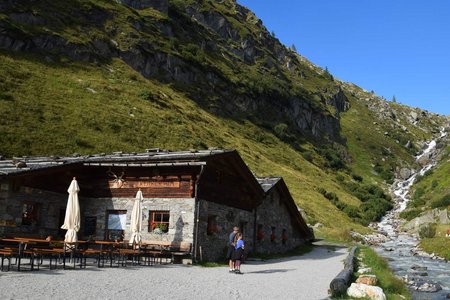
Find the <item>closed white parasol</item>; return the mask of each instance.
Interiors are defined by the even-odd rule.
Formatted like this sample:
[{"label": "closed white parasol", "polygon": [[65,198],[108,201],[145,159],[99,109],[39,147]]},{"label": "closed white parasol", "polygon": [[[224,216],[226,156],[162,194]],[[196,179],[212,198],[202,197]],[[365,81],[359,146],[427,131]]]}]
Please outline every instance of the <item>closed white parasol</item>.
[{"label": "closed white parasol", "polygon": [[79,187],[75,177],[74,177],[68,189],[68,193],[69,193],[64,222],[64,224],[60,227],[67,230],[64,241],[67,243],[75,243],[78,241],[77,237],[77,233],[80,228],[80,209],[78,197]]},{"label": "closed white parasol", "polygon": [[130,226],[131,236],[129,242],[130,245],[135,245],[135,246],[140,244],[142,237],[141,238],[142,222],[142,210],[141,203],[143,199],[143,195],[141,190],[139,189],[136,195],[131,215],[131,221]]}]

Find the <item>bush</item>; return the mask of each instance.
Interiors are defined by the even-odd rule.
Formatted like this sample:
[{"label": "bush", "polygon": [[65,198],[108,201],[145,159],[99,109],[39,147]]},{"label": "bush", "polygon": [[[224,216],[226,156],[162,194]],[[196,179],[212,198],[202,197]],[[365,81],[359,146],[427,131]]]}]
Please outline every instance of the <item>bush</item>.
[{"label": "bush", "polygon": [[356,174],[352,173],[352,178],[357,181],[360,182],[364,181],[362,180],[364,179],[360,176]]},{"label": "bush", "polygon": [[400,213],[400,217],[408,221],[409,221],[419,216],[421,212],[421,210],[419,209],[410,209],[403,211]]},{"label": "bush", "polygon": [[312,154],[310,152],[306,151],[307,152],[303,152],[302,155],[304,159],[310,162],[314,161],[313,160]]},{"label": "bush", "polygon": [[442,198],[431,203],[431,207],[434,208],[445,208],[449,206],[450,206],[450,194],[448,194],[442,197]]},{"label": "bush", "polygon": [[334,149],[326,148],[327,149],[321,151],[321,153],[324,157],[326,160],[325,166],[329,168],[337,170],[339,169],[343,169],[346,167],[345,162],[340,156]]},{"label": "bush", "polygon": [[332,192],[328,192],[324,195],[325,197],[326,198],[331,201],[336,200],[334,201],[338,200],[338,198],[336,194]]},{"label": "bush", "polygon": [[425,200],[422,198],[425,193],[425,189],[421,187],[417,188],[413,195],[412,200],[408,203],[407,207],[419,207],[424,205],[425,204]]},{"label": "bush", "polygon": [[433,170],[431,169],[427,170],[424,174],[424,178],[425,177],[429,176],[433,174]]},{"label": "bush", "polygon": [[287,137],[288,135],[288,125],[283,123],[280,123],[274,127],[274,131],[275,135],[281,139],[283,139]]},{"label": "bush", "polygon": [[439,182],[437,180],[433,180],[431,184],[432,189],[433,188],[436,188],[438,186]]},{"label": "bush", "polygon": [[142,90],[138,95],[141,99],[145,100],[149,100],[156,99],[157,97],[157,95],[156,95],[152,92],[148,90]]},{"label": "bush", "polygon": [[316,191],[325,196],[325,195],[327,192],[324,188],[320,187],[319,186],[316,190]]},{"label": "bush", "polygon": [[430,223],[428,224],[422,225],[419,229],[419,235],[421,239],[427,238],[431,238],[435,237],[436,231],[436,224],[432,223]]},{"label": "bush", "polygon": [[416,184],[423,180],[424,176],[420,175],[417,175],[414,181],[415,185]]},{"label": "bush", "polygon": [[340,182],[343,182],[345,180],[344,176],[340,175],[342,174],[337,174],[336,176],[336,180]]},{"label": "bush", "polygon": [[347,207],[343,210],[346,215],[351,218],[354,219],[360,218],[360,216],[359,209],[355,206],[351,205],[347,205]]}]

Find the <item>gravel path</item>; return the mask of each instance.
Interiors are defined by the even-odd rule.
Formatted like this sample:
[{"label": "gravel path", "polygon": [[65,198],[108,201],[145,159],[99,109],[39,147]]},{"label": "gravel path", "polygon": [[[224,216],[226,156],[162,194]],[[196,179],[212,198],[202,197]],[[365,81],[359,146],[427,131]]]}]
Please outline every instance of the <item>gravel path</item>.
[{"label": "gravel path", "polygon": [[311,300],[328,298],[327,290],[331,281],[343,268],[343,262],[348,252],[346,248],[337,248],[321,246],[316,246],[313,251],[305,255],[266,261],[249,261],[241,267],[243,275],[231,274],[226,267],[205,268],[196,266],[166,265],[159,265],[147,267],[105,268],[89,267],[83,270],[52,270],[42,269],[36,272],[6,272],[0,273],[0,299],[129,299],[134,298],[157,299],[242,299],[306,299]]}]

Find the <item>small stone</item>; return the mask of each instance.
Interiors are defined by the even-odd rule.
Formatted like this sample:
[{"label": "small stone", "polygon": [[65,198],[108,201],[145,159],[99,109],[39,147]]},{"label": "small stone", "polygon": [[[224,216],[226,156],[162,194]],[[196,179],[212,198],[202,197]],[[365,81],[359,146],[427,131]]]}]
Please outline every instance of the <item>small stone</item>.
[{"label": "small stone", "polygon": [[377,285],[377,278],[375,275],[371,275],[366,274],[362,275],[361,275],[357,278],[356,283],[360,283],[373,286]]},{"label": "small stone", "polygon": [[366,267],[358,269],[357,273],[358,272],[360,274],[364,274],[371,273],[372,271],[372,269],[371,268],[367,268]]},{"label": "small stone", "polygon": [[417,271],[426,271],[427,269],[427,267],[426,266],[414,265],[410,268]]}]

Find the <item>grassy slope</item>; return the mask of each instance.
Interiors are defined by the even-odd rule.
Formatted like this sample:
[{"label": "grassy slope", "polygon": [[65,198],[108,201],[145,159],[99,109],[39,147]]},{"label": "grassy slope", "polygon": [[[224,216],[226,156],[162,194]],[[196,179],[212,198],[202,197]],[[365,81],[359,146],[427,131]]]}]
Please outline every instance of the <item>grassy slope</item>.
[{"label": "grassy slope", "polygon": [[427,172],[427,175],[425,176],[415,184],[413,186],[413,190],[423,189],[424,193],[421,199],[425,202],[423,206],[428,207],[432,205],[436,201],[440,199],[446,195],[450,194],[450,146],[447,146],[443,151],[443,155],[440,162],[437,166],[433,168],[431,172]]},{"label": "grassy slope", "polygon": [[[4,117],[0,120],[1,130],[0,140],[2,155],[68,155],[76,152],[83,154],[117,151],[142,151],[146,148],[157,147],[172,149],[182,149],[212,147],[236,148],[257,175],[283,175],[298,205],[305,209],[312,222],[320,222],[330,229],[329,235],[342,239],[350,227],[365,231],[362,226],[351,223],[349,219],[314,189],[319,186],[334,191],[347,201],[356,204],[360,202],[346,193],[334,180],[334,174],[325,171],[305,160],[301,154],[288,145],[282,142],[270,132],[260,128],[247,121],[239,122],[228,119],[221,119],[202,110],[195,103],[166,85],[143,78],[118,59],[100,68],[92,65],[69,62],[45,63],[42,57],[2,53],[0,57],[0,80],[8,90],[0,102],[0,109]],[[140,95],[144,91],[150,91],[154,99],[144,100]]]},{"label": "grassy slope", "polygon": [[424,250],[429,253],[434,253],[439,256],[445,258],[446,260],[450,260],[450,238],[445,236],[449,227],[448,225],[438,225],[436,231],[435,237],[431,238],[427,238],[420,241],[420,247]]}]

